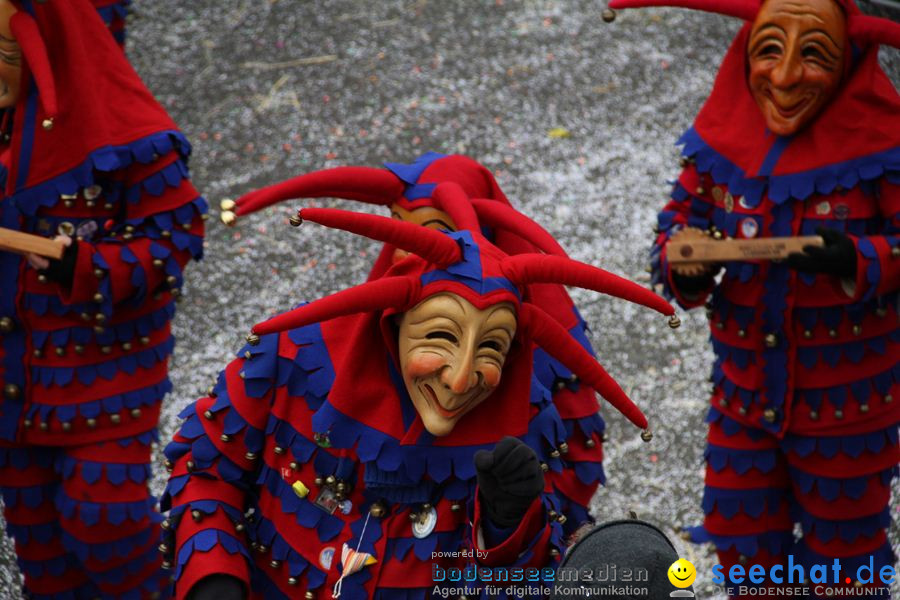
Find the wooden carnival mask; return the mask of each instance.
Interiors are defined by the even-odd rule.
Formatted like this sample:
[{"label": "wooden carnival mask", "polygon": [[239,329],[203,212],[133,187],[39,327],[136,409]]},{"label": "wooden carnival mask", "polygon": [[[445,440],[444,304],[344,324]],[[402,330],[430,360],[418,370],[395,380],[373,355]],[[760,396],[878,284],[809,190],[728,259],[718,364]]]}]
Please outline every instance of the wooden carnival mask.
[{"label": "wooden carnival mask", "polygon": [[847,43],[846,20],[842,11],[834,0],[768,0],[762,6],[753,23],[747,48],[749,66],[748,85],[754,99],[762,112],[769,130],[781,137],[794,134],[814,119],[834,95],[841,81]]},{"label": "wooden carnival mask", "polygon": [[436,436],[448,435],[461,418],[487,398],[499,384],[505,359],[516,331],[516,319],[513,305],[509,302],[498,303],[481,310],[456,294],[446,293],[429,297],[402,315],[400,322],[398,343],[400,368],[410,398],[428,432]]},{"label": "wooden carnival mask", "polygon": [[10,25],[10,20],[17,10],[13,3],[8,0],[0,0],[0,108],[14,107],[19,97],[22,61],[22,52]]}]

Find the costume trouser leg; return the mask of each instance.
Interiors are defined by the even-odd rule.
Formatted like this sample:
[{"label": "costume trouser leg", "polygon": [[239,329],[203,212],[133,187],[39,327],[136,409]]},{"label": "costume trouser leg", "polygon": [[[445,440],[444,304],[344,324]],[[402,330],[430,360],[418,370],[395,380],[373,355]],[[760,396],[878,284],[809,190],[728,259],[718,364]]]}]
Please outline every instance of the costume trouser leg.
[{"label": "costume trouser leg", "polygon": [[[772,564],[786,564],[788,555],[793,555],[792,562],[801,566],[803,578],[809,580],[812,565],[831,565],[836,557],[842,563],[842,580],[849,576],[853,585],[860,566],[872,563],[875,579],[881,566],[894,564],[886,533],[890,520],[889,512],[890,484],[900,454],[895,423],[879,431],[856,435],[826,436],[789,435],[780,441],[760,430],[746,427],[712,410],[708,440],[706,484],[703,506],[706,515],[703,527],[692,530],[694,541],[709,541],[715,543],[725,574],[733,564],[760,564],[768,570]],[[794,546],[791,534],[794,521],[801,524],[804,537]],[[817,588],[822,597],[838,598],[842,595],[828,596],[823,588]],[[816,598],[816,586],[814,582],[809,590]],[[795,583],[801,571],[795,571]]]},{"label": "costume trouser leg", "polygon": [[[706,455],[706,485],[702,503],[705,514],[704,525],[690,531],[694,542],[711,542],[715,544],[726,581],[725,586],[735,591],[732,597],[739,598],[740,586],[757,587],[746,579],[738,585],[728,585],[728,573],[733,565],[762,565],[767,573],[774,564],[780,564],[793,547],[793,524],[790,513],[790,486],[788,464],[775,438],[760,430],[748,429],[714,411],[711,414]],[[767,582],[759,585],[772,587]]]},{"label": "costume trouser leg", "polygon": [[[124,598],[142,598],[157,597],[168,588],[168,578],[161,572],[161,558],[158,551],[160,518],[154,508],[155,502],[147,487],[152,436],[146,434],[135,438],[81,446],[53,448],[12,448],[13,452],[42,457],[48,467],[32,459],[23,469],[7,467],[0,481],[6,497],[7,490],[17,488],[20,482],[39,475],[48,481],[40,491],[45,522],[55,524],[52,545],[63,550],[66,564],[74,565],[76,572],[105,597]],[[26,590],[41,594],[35,586],[45,585],[40,576],[29,579],[26,567]],[[10,523],[17,523],[16,505],[7,505],[7,518]],[[16,494],[36,496],[38,492],[21,490]],[[19,546],[18,532],[11,527],[10,532]],[[61,593],[51,589],[48,594]]]},{"label": "costume trouser leg", "polygon": [[[890,522],[890,486],[900,454],[896,423],[883,429],[859,435],[827,436],[787,436],[783,443],[789,463],[793,488],[795,520],[801,524],[804,533],[796,551],[809,576],[812,565],[832,565],[835,558],[840,559],[841,571],[836,588],[830,596],[825,586],[811,583],[811,598],[841,598],[853,595],[840,592],[848,587],[886,588],[879,579],[879,570],[886,565],[894,565],[894,557],[886,535]],[[889,592],[885,590],[884,595],[875,597],[889,598]]]}]

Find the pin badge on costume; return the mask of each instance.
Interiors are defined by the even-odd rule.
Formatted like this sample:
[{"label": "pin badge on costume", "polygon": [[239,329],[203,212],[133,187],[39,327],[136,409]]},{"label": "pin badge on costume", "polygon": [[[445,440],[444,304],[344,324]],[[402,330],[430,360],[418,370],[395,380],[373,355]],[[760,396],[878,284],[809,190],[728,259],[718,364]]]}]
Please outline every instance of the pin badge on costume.
[{"label": "pin badge on costume", "polygon": [[99,229],[97,222],[91,219],[80,222],[75,231],[76,236],[80,237],[87,240],[91,239],[96,231]]},{"label": "pin badge on costume", "polygon": [[326,571],[330,570],[333,560],[335,553],[335,547],[327,547],[322,549],[319,555],[318,560],[321,567]]},{"label": "pin badge on costume", "polygon": [[430,535],[435,528],[438,520],[436,508],[431,507],[426,511],[420,513],[419,518],[413,521],[412,528],[413,535],[418,539],[422,539]]},{"label": "pin badge on costume", "polygon": [[317,506],[329,514],[333,514],[340,506],[340,502],[337,500],[335,492],[329,488],[322,488],[320,492],[317,496],[314,502],[316,506]]},{"label": "pin badge on costume", "polygon": [[325,433],[314,433],[314,440],[317,445],[323,448],[331,448],[331,443],[327,432]]},{"label": "pin badge on costume", "polygon": [[741,220],[739,225],[741,233],[744,238],[753,238],[757,236],[759,230],[759,226],[756,220],[750,216]]}]

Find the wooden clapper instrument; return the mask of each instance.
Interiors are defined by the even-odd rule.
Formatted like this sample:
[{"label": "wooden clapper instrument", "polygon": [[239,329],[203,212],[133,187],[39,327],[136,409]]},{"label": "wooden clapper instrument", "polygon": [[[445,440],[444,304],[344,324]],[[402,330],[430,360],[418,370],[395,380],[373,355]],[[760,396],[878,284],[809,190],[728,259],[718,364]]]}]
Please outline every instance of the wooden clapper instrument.
[{"label": "wooden clapper instrument", "polygon": [[6,228],[0,227],[0,251],[6,251],[21,254],[33,253],[41,256],[58,260],[62,258],[65,248],[61,242],[40,236],[21,232]]},{"label": "wooden clapper instrument", "polygon": [[702,273],[706,264],[734,261],[777,260],[784,259],[792,252],[802,252],[804,246],[823,246],[825,241],[819,236],[806,236],[740,239],[731,238],[723,239],[713,239],[701,230],[693,228],[685,228],[674,234],[668,243],[666,253],[668,262],[676,272],[685,275],[696,275]]}]

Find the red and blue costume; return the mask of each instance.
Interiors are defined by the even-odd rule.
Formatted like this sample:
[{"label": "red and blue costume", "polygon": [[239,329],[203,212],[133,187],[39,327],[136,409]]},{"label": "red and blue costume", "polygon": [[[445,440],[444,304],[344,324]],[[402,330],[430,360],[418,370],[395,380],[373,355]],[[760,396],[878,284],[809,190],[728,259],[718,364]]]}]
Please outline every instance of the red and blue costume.
[{"label": "red and blue costume", "polygon": [[205,202],[190,183],[186,163],[191,146],[138,78],[88,0],[51,0],[47,2],[17,2],[11,25],[23,52],[22,93],[7,118],[2,155],[3,198],[0,202],[0,226],[47,237],[66,232],[78,246],[71,285],[50,281],[18,255],[0,251],[0,379],[3,395],[0,405],[0,478],[8,532],[14,537],[27,592],[34,598],[145,597],[164,591],[168,577],[159,570],[158,543],[160,519],[147,487],[151,455],[162,398],[170,389],[166,363],[174,345],[169,326],[185,263],[201,256]]},{"label": "red and blue costume", "polygon": [[126,35],[126,20],[131,0],[91,0],[103,20],[106,24],[119,46],[124,47]]},{"label": "red and blue costume", "polygon": [[[439,184],[449,182],[459,185],[466,193],[460,199],[473,205],[483,226],[482,231],[497,247],[510,254],[542,251],[562,256],[566,253],[551,236],[522,215],[512,210],[511,204],[488,169],[470,157],[427,152],[410,164],[386,163],[384,169],[361,167],[342,167],[305,174],[249,193],[235,201],[234,214],[240,218],[278,202],[298,198],[337,197],[412,211],[426,207],[434,207],[433,192]],[[564,459],[551,461],[552,469],[545,475],[552,483],[565,515],[564,530],[567,535],[591,519],[587,509],[599,485],[605,483],[602,446],[605,424],[600,414],[594,391],[582,385],[567,367],[536,346],[533,368],[537,380],[550,394],[572,442],[554,450],[554,454],[565,454]],[[564,287],[551,284],[536,284],[527,287],[526,298],[554,317],[589,353],[595,354],[588,339],[588,328]],[[369,276],[370,281],[384,275],[393,263],[396,247],[385,243]]]},{"label": "red and blue costume", "polygon": [[[810,125],[789,138],[771,134],[745,82],[750,23],[741,29],[722,62],[713,90],[690,129],[681,138],[685,166],[658,221],[659,232],[652,253],[654,281],[685,308],[707,305],[715,356],[709,425],[703,526],[692,530],[693,540],[714,543],[725,570],[737,563],[770,565],[784,562],[787,554],[806,566],[842,561],[841,585],[872,557],[876,566],[895,564],[888,538],[890,486],[900,458],[897,427],[900,416],[900,353],[900,97],[877,63],[878,42],[899,45],[900,28],[861,15],[853,3],[844,3],[853,50],[839,91]],[[688,294],[679,288],[667,260],[666,245],[672,233],[689,226],[736,238],[812,235],[821,226],[847,234],[856,249],[856,281],[792,270],[785,263],[756,261],[726,263],[722,280]],[[752,20],[758,4],[686,2],[677,5],[716,11]],[[618,0],[610,5],[616,8],[668,3]],[[802,539],[794,542],[794,523],[802,526]]]},{"label": "red and blue costume", "polygon": [[[300,307],[254,327],[250,342],[221,374],[212,394],[183,411],[184,425],[165,451],[173,472],[163,501],[172,507],[167,527],[174,533],[165,546],[176,575],[176,597],[183,598],[203,577],[226,573],[248,584],[251,598],[328,598],[340,579],[340,598],[429,598],[437,584],[433,566],[462,568],[473,559],[453,553],[477,548],[488,552],[474,561],[485,567],[553,567],[563,544],[560,498],[548,481],[519,524],[489,547],[478,538],[484,529],[473,464],[475,451],[492,447],[507,434],[525,439],[543,463],[555,469],[562,460],[554,450],[568,440],[571,453],[576,446],[545,387],[537,382],[532,369],[534,344],[541,345],[642,428],[647,422],[590,354],[555,320],[523,297],[527,285],[543,283],[578,285],[630,299],[671,315],[672,307],[643,288],[594,268],[557,256],[525,254],[510,256],[486,240],[461,186],[446,182],[433,192],[438,206],[451,215],[459,231],[441,232],[387,218],[325,209],[301,209],[299,218],[362,233],[411,253],[370,282]],[[506,301],[516,307],[518,326],[499,386],[446,436],[430,435],[410,401],[399,370],[395,317],[436,294],[454,293],[481,309]],[[373,555],[378,562],[341,579],[343,545]],[[327,511],[318,499],[337,490],[341,510]],[[414,524],[433,509],[436,518],[424,535]]]}]

